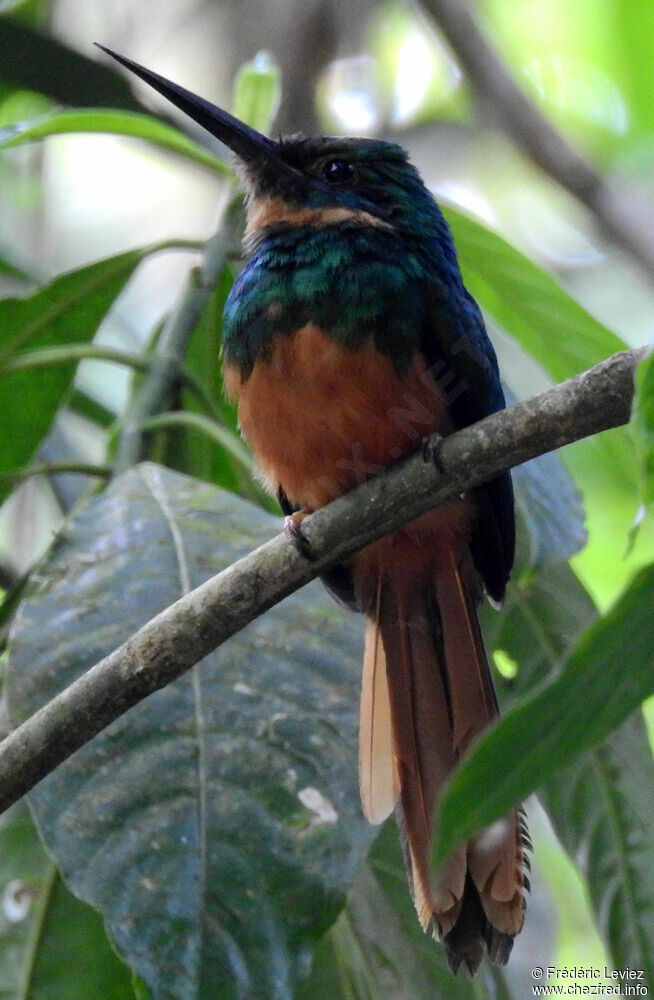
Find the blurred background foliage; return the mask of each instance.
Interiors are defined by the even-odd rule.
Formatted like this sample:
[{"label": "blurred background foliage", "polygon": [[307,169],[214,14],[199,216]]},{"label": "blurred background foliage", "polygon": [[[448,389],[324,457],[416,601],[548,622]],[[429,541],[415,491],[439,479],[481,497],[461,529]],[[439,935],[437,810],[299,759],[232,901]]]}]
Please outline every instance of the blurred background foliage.
[{"label": "blurred background foliage", "polygon": [[[98,40],[239,114],[262,129],[378,135],[401,141],[449,215],[468,286],[484,308],[509,390],[521,397],[584,369],[616,350],[650,341],[654,308],[654,266],[627,240],[611,240],[602,219],[545,171],[505,133],[506,108],[469,77],[439,28],[440,0],[421,4],[323,0],[155,0],[147,5],[131,0],[0,0],[0,379],[0,585],[5,593],[3,628],[21,602],[23,583],[72,509],[88,502],[113,474],[146,457],[276,511],[252,477],[251,457],[237,436],[234,410],[222,397],[219,360],[221,308],[239,262],[241,207],[221,147],[103,59],[91,43]],[[651,755],[640,720],[547,782],[541,797],[565,852],[539,806],[531,809],[536,846],[535,897],[506,980],[487,978],[475,994],[462,985],[457,996],[527,996],[530,967],[547,964],[636,966],[640,956],[654,953],[653,896],[642,895],[654,878],[652,810]],[[635,429],[638,451],[624,429],[569,447],[561,455],[583,499],[589,542],[571,556],[572,571],[560,560],[582,544],[577,504],[560,470],[553,470],[538,510],[533,485],[523,493],[521,559],[513,593],[502,616],[488,616],[505,703],[518,705],[531,684],[556,673],[585,630],[625,592],[645,603],[648,581],[633,574],[653,561],[654,529],[646,516],[630,550],[627,538],[640,504],[652,504],[652,378],[643,374],[643,404]],[[628,230],[654,232],[654,61],[654,8],[645,0],[477,0],[474,11],[479,27],[524,92],[603,177]],[[73,928],[87,921],[36,840],[25,812],[5,819],[1,881],[13,901],[19,881],[39,887],[29,929],[6,908],[0,919],[0,997],[87,997],[71,979],[56,913]],[[372,878],[389,913],[407,910],[379,843],[354,883],[345,908],[319,946],[308,996],[425,996],[430,981],[450,995],[422,942],[406,931],[420,974],[386,942],[373,942],[375,921],[362,903]],[[96,916],[89,917],[84,968],[95,968],[93,996],[168,996],[164,988],[132,980],[114,958]],[[612,649],[623,650],[628,671],[630,642],[618,615],[610,619]],[[620,866],[621,884],[606,887],[607,871]],[[396,986],[383,985],[387,967],[396,970]]]}]

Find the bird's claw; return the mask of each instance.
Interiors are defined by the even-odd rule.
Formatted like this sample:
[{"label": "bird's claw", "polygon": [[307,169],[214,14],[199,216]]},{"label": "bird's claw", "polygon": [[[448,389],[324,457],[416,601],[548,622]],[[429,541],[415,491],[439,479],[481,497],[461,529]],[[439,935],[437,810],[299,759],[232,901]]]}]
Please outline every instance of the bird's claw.
[{"label": "bird's claw", "polygon": [[422,457],[425,462],[433,464],[437,471],[444,474],[446,470],[442,461],[441,454],[444,438],[441,434],[436,433],[428,437],[425,437],[422,442]]},{"label": "bird's claw", "polygon": [[301,523],[306,515],[305,511],[300,510],[284,517],[284,532],[286,536],[295,546],[303,557],[310,561],[315,561],[316,556],[308,540],[304,534],[301,527]]}]

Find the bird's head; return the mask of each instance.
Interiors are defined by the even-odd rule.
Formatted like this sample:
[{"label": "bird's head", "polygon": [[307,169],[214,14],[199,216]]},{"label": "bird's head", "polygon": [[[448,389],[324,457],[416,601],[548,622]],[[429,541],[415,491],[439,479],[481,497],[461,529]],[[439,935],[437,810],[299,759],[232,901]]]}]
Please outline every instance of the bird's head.
[{"label": "bird's head", "polygon": [[222,109],[136,63],[99,45],[104,51],[151,86],[222,142],[235,154],[247,194],[250,236],[269,225],[279,223],[355,220],[370,225],[395,229],[416,234],[423,228],[436,231],[442,226],[442,219],[435,203],[403,148],[394,143],[374,139],[295,135],[275,140],[263,135]]}]

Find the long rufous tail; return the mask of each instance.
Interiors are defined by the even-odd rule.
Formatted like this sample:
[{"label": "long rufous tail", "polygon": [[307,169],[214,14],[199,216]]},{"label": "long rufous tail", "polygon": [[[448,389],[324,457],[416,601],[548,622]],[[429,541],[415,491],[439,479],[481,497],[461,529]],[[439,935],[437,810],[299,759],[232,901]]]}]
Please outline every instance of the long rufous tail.
[{"label": "long rufous tail", "polygon": [[477,970],[486,948],[492,959],[504,965],[524,919],[528,836],[521,810],[514,811],[458,848],[437,878],[431,870],[431,841],[440,790],[471,741],[497,717],[497,706],[470,583],[467,550],[461,557],[461,545],[447,542],[438,546],[438,559],[424,564],[421,570],[408,569],[406,560],[374,558],[365,565],[367,624],[362,687],[360,738],[360,784],[363,810],[371,823],[381,823],[394,807],[403,838],[409,882],[420,923],[442,940],[453,972],[462,964],[471,975]]}]

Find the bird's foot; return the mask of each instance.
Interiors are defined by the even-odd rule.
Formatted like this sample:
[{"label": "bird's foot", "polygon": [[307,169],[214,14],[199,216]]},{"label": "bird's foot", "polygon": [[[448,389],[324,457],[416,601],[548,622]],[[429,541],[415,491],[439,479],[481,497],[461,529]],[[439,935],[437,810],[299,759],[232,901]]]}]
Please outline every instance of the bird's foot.
[{"label": "bird's foot", "polygon": [[284,517],[284,532],[286,536],[295,546],[301,555],[310,561],[315,561],[316,556],[308,540],[302,531],[301,524],[308,512],[299,510]]},{"label": "bird's foot", "polygon": [[433,464],[437,471],[444,474],[446,470],[442,461],[441,454],[444,438],[441,434],[436,433],[423,439],[422,444],[422,457],[425,462]]}]

